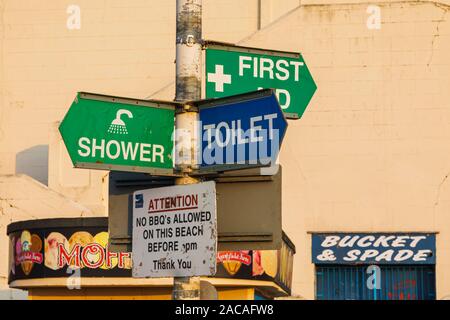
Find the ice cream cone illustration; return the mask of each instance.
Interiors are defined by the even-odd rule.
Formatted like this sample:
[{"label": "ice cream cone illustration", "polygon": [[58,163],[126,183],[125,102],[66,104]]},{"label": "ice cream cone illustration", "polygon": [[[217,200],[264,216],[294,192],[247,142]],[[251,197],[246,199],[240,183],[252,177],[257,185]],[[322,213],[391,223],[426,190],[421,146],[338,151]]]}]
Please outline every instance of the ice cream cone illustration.
[{"label": "ice cream cone illustration", "polygon": [[34,263],[31,261],[25,261],[21,263],[22,269],[26,275],[29,275],[31,273]]},{"label": "ice cream cone illustration", "polygon": [[[69,250],[72,251],[76,245],[80,245],[83,249],[86,246],[95,242],[93,237],[90,233],[83,231],[82,231],[74,233],[70,238],[69,241]],[[72,269],[78,268],[79,267],[75,265],[74,259],[72,259],[69,264]],[[81,261],[81,266],[79,266],[83,269],[84,265]],[[92,258],[88,260],[92,260]]]},{"label": "ice cream cone illustration", "polygon": [[241,262],[235,261],[225,261],[224,260],[223,265],[225,269],[229,274],[233,276],[238,272],[241,267]]},{"label": "ice cream cone illustration", "polygon": [[273,278],[277,275],[278,267],[278,252],[274,250],[268,250],[266,251],[261,251],[261,265],[267,275]]},{"label": "ice cream cone illustration", "polygon": [[[94,236],[94,242],[100,245],[106,250],[108,246],[109,234],[106,232],[100,232]],[[116,257],[112,257],[114,258],[111,258],[109,264],[111,265],[108,267],[106,259],[102,266],[99,268],[104,269],[112,269],[116,267],[118,263],[118,258]],[[93,261],[97,261],[99,259],[100,253],[94,255],[93,260]]]},{"label": "ice cream cone illustration", "polygon": [[61,268],[58,264],[58,245],[62,245],[65,251],[69,253],[69,243],[65,236],[60,233],[56,232],[51,232],[45,240],[44,251],[45,249],[45,266],[53,270],[57,270]]},{"label": "ice cream cone illustration", "polygon": [[[22,252],[26,253],[31,251],[31,236],[30,232],[26,231],[23,231],[21,236]],[[31,261],[25,260],[21,262],[21,266],[23,271],[26,275],[30,274],[33,267],[33,262]]]},{"label": "ice cream cone illustration", "polygon": [[227,273],[233,276],[241,269],[242,264],[249,265],[251,264],[251,256],[249,255],[249,251],[226,251],[218,253],[217,262],[221,262],[223,266]]},{"label": "ice cream cone illustration", "polygon": [[42,242],[39,236],[34,234],[33,235],[28,231],[24,230],[22,233],[20,239],[20,244],[18,247],[16,244],[16,253],[18,253],[18,261],[20,264],[25,275],[29,275],[31,272],[35,263],[42,263],[42,255],[40,252],[42,249]]},{"label": "ice cream cone illustration", "polygon": [[254,250],[253,253],[253,262],[252,275],[255,276],[259,276],[263,274],[264,272],[264,270],[262,266],[261,265],[261,251],[257,250]]},{"label": "ice cream cone illustration", "polygon": [[42,247],[42,242],[39,236],[38,236],[34,234],[31,237],[31,241],[30,250],[31,252],[35,252],[36,253],[41,251]]}]

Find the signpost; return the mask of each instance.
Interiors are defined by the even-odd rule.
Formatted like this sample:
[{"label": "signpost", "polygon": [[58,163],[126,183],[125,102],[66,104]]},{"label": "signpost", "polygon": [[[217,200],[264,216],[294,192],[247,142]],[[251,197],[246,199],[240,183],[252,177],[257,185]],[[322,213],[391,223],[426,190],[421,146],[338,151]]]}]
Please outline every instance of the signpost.
[{"label": "signpost", "polygon": [[86,93],[79,93],[61,124],[59,129],[72,161],[75,167],[80,168],[144,172],[159,175],[173,175],[173,139],[175,111],[175,103],[155,101],[149,101],[115,97]]},{"label": "signpost", "polygon": [[287,118],[298,119],[302,116],[317,88],[303,57],[300,53],[287,52],[237,46],[218,42],[205,41],[206,55],[206,98],[224,97],[257,90],[271,88],[275,90],[281,106]]},{"label": "signpost", "polygon": [[185,277],[214,275],[216,271],[217,240],[216,215],[216,197],[215,182],[212,181],[193,185],[181,185],[140,191],[136,191],[133,196],[133,244],[132,248],[133,264],[133,277]]},{"label": "signpost", "polygon": [[208,100],[197,103],[200,113],[200,134],[202,138],[199,160],[200,165],[199,172],[234,170],[240,168],[267,166],[274,164],[277,158],[282,141],[288,125],[273,90],[268,89],[226,98]]},{"label": "signpost", "polygon": [[130,198],[130,190],[135,191],[135,183],[126,190],[114,190],[110,199],[111,220],[110,227],[113,245],[129,245],[130,222],[126,212],[132,210],[132,231],[133,277],[174,277],[173,299],[180,300],[200,298],[200,276],[215,275],[217,250],[216,183],[212,181],[201,183],[197,176],[210,175],[217,177],[219,172],[228,171],[230,176],[218,179],[222,184],[218,189],[221,214],[222,240],[226,248],[237,250],[260,249],[279,249],[281,245],[281,172],[274,176],[233,177],[231,170],[269,166],[275,164],[287,127],[286,118],[297,119],[301,117],[316,90],[316,86],[301,54],[242,47],[225,44],[206,42],[206,97],[215,99],[201,100],[201,57],[202,53],[201,28],[201,0],[177,0],[176,73],[176,102],[149,101],[85,93],[79,93],[60,126],[60,131],[74,166],[78,168],[109,170],[152,174],[153,183],[165,185],[175,183],[175,186],[137,191]]},{"label": "signpost", "polygon": [[[202,35],[202,0],[176,0],[176,85],[175,100],[183,102],[201,99],[201,67],[202,47],[201,43]],[[177,159],[176,164],[183,176],[174,182],[178,185],[184,185],[197,184],[199,180],[191,176],[192,170],[196,163],[194,151],[197,147],[197,140],[195,136],[195,129],[198,122],[198,113],[190,107],[193,107],[186,103],[176,116],[177,139],[176,148],[176,153]],[[174,277],[173,296],[173,300],[199,300],[201,287],[199,277]]]}]

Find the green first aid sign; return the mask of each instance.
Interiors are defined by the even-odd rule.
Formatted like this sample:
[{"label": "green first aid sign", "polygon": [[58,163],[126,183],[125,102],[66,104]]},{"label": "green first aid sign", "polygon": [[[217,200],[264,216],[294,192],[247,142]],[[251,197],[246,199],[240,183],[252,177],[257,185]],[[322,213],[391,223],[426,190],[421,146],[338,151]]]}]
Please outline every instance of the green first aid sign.
[{"label": "green first aid sign", "polygon": [[230,96],[262,89],[274,89],[281,107],[287,118],[298,119],[302,116],[317,88],[315,83],[301,54],[233,46],[222,44],[206,45],[206,98],[217,98]]},{"label": "green first aid sign", "polygon": [[61,134],[71,159],[75,167],[81,168],[138,172],[143,172],[160,175],[173,175],[173,140],[175,112],[175,106],[164,103],[149,101],[99,95],[79,92],[59,128]]}]

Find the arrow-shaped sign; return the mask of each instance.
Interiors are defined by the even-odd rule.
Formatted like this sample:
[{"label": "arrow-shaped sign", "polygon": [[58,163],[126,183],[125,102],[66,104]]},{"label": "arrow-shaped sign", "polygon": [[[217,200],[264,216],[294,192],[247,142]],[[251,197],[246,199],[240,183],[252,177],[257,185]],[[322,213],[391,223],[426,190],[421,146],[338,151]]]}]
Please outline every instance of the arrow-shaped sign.
[{"label": "arrow-shaped sign", "polygon": [[237,46],[229,44],[211,41],[205,41],[206,51],[206,77],[206,98],[218,98],[269,88],[275,89],[278,100],[287,119],[299,119],[305,111],[317,88],[315,83],[303,57],[300,53],[279,51]]},{"label": "arrow-shaped sign", "polygon": [[141,100],[108,96],[79,92],[59,128],[73,164],[78,168],[142,172],[160,175],[173,175],[173,142],[172,138],[174,130],[175,106],[168,102]]},{"label": "arrow-shaped sign", "polygon": [[200,171],[221,171],[242,168],[268,166],[274,164],[278,156],[279,150],[288,124],[278,102],[275,92],[269,89],[248,93],[226,98],[206,100],[196,103],[200,110],[200,126],[201,147],[199,157]]}]

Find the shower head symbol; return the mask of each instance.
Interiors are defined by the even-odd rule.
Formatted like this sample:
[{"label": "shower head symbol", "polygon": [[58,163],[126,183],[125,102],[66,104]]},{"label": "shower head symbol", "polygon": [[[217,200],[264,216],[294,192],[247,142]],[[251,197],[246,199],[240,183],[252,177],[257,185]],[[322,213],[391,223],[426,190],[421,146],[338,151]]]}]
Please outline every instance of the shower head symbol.
[{"label": "shower head symbol", "polygon": [[121,115],[125,115],[129,118],[133,118],[133,114],[128,110],[124,109],[121,109],[117,111],[116,117],[112,122],[108,130],[109,133],[122,134],[128,134],[128,133],[125,122],[121,119]]},{"label": "shower head symbol", "polygon": [[112,124],[117,125],[125,126],[125,124],[123,120],[122,121],[121,117],[124,113],[128,118],[133,118],[133,117],[132,113],[128,110],[124,109],[119,109],[116,115],[116,119],[114,120],[113,120]]}]

